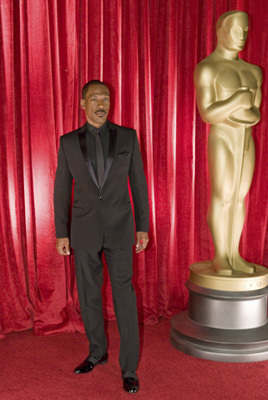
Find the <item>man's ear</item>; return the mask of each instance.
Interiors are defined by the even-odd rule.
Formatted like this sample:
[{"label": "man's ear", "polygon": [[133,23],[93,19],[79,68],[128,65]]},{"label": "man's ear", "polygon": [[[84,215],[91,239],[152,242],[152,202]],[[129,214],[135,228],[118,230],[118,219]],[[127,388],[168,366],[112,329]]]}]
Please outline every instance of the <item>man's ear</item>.
[{"label": "man's ear", "polygon": [[81,99],[80,101],[80,105],[82,109],[85,109],[85,99]]}]

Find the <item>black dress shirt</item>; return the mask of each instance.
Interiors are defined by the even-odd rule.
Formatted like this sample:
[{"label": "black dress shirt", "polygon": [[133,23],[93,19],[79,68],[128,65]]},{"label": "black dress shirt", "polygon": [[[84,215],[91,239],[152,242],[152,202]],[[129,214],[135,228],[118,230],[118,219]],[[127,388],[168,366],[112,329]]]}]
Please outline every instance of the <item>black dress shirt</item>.
[{"label": "black dress shirt", "polygon": [[95,138],[97,133],[99,132],[101,140],[103,152],[104,160],[104,165],[106,168],[106,165],[109,153],[109,127],[108,125],[109,123],[107,119],[106,122],[99,128],[97,128],[93,126],[87,122],[86,124],[87,128],[86,140],[88,155],[90,158],[96,177],[98,178],[97,169],[96,153],[95,144]]}]

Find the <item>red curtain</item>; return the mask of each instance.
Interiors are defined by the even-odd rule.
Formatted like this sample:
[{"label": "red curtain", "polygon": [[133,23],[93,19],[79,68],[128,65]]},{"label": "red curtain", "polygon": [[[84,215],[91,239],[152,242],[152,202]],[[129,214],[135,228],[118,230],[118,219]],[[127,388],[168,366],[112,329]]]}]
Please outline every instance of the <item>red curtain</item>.
[{"label": "red curtain", "polygon": [[[216,40],[216,20],[223,12],[234,9],[245,10],[249,15],[250,27],[247,45],[241,57],[261,67],[264,73],[262,115],[262,121],[253,129],[256,148],[256,165],[254,179],[247,201],[248,213],[241,242],[241,252],[246,259],[268,266],[267,203],[268,184],[267,149],[267,103],[268,2],[264,0],[135,0],[0,0],[1,31],[0,42],[1,159],[0,163],[1,211],[0,328],[3,333],[31,328],[38,334],[82,330],[75,280],[73,259],[60,257],[56,252],[52,200],[59,136],[84,124],[84,117],[79,105],[81,87],[89,79],[101,79],[108,83],[112,94],[111,121],[137,129],[149,188],[151,216],[150,245],[147,251],[135,257],[134,270],[140,320],[146,323],[155,323],[160,316],[169,317],[187,307],[187,291],[184,285],[189,275],[189,265],[194,262],[213,258],[213,247],[206,221],[209,196],[206,145],[208,130],[196,111],[193,72],[195,65],[215,48]],[[105,269],[104,310],[107,319],[114,318],[110,286]]]}]

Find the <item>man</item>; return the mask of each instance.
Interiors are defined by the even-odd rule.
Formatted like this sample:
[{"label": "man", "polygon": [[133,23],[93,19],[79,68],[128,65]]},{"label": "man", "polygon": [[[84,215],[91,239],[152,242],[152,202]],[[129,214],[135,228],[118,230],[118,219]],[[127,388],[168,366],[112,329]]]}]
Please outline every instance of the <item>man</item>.
[{"label": "man", "polygon": [[[123,388],[130,393],[136,393],[140,387],[136,372],[139,356],[139,342],[138,323],[135,293],[131,282],[132,276],[132,246],[135,242],[133,217],[128,188],[128,179],[130,184],[134,206],[136,227],[136,253],[143,251],[148,244],[149,214],[147,187],[137,136],[135,130],[115,125],[107,120],[110,104],[110,96],[108,87],[100,81],[94,80],[89,82],[83,87],[81,105],[87,120],[86,124],[79,129],[61,137],[55,183],[54,199],[57,248],[60,255],[70,255],[70,244],[74,250],[77,284],[82,316],[90,346],[89,355],[82,364],[75,368],[74,373],[86,373],[92,371],[97,365],[106,363],[108,359],[107,350],[107,342],[104,330],[101,289],[103,280],[102,269],[102,253],[105,254],[111,282],[115,313],[120,335],[120,353],[119,360],[122,372]],[[73,179],[74,181],[74,196],[72,210],[70,242],[69,239],[68,218]]]},{"label": "man", "polygon": [[215,248],[215,256],[212,264],[214,271],[222,275],[232,275],[234,269],[249,274],[253,274],[255,270],[254,265],[242,259],[239,254],[239,243],[245,217],[245,197],[250,187],[254,170],[255,156],[254,142],[251,134],[252,126],[260,121],[261,85],[262,77],[261,70],[256,66],[248,63],[239,58],[238,54],[244,47],[248,32],[248,17],[245,12],[237,11],[230,11],[220,17],[217,24],[217,46],[214,52],[197,65],[195,72],[195,82],[199,112],[204,121],[211,124],[208,145],[208,155],[211,192],[211,201],[208,216],[208,221]]}]

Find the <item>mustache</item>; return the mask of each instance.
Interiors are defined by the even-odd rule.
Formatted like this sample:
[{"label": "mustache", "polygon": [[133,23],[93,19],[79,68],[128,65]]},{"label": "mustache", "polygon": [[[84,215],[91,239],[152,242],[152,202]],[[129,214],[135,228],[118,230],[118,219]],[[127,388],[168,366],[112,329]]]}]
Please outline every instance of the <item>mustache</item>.
[{"label": "mustache", "polygon": [[94,112],[96,113],[100,112],[106,114],[106,111],[102,109],[99,109]]}]

